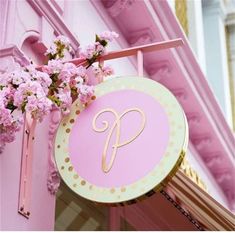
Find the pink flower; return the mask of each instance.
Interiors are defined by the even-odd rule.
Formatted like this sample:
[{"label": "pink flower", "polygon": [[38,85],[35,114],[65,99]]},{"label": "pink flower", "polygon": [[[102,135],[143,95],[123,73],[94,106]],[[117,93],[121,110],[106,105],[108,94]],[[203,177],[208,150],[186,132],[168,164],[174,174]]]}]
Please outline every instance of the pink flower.
[{"label": "pink flower", "polygon": [[99,79],[100,80],[104,78],[102,77],[106,77],[114,74],[114,71],[112,67],[108,66],[105,66],[101,67],[93,67],[92,70],[94,73],[95,77]]},{"label": "pink flower", "polygon": [[105,77],[108,76],[115,74],[114,73],[114,71],[112,67],[110,66],[104,66],[102,69],[102,71]]},{"label": "pink flower", "polygon": [[62,111],[63,114],[66,115],[70,112],[70,108],[72,103],[71,93],[70,89],[60,89],[58,94],[56,94],[56,96],[59,100],[60,101],[60,105],[58,106]]},{"label": "pink flower", "polygon": [[61,81],[69,83],[70,79],[75,76],[77,75],[77,67],[72,63],[65,63],[63,66],[61,71],[58,77]]},{"label": "pink flower", "polygon": [[101,40],[105,40],[111,42],[116,38],[119,36],[116,32],[112,31],[106,31],[102,32],[99,36],[99,37]]},{"label": "pink flower", "polygon": [[62,35],[57,36],[54,40],[54,43],[57,44],[59,43],[65,45],[63,46],[67,47],[71,46],[70,40],[66,37]]},{"label": "pink flower", "polygon": [[79,88],[79,94],[78,96],[81,102],[81,103],[85,104],[83,103],[88,103],[91,99],[93,95],[94,97],[94,87],[92,86],[85,85],[81,85]]},{"label": "pink flower", "polygon": [[48,65],[44,66],[43,66],[42,70],[44,71],[42,72],[45,72],[50,75],[53,74],[59,73],[62,69],[63,68],[63,64],[62,61],[58,60],[49,60]]},{"label": "pink flower", "polygon": [[54,44],[52,44],[47,50],[45,54],[45,55],[52,54],[50,55],[55,55],[57,52],[57,46]]},{"label": "pink flower", "polygon": [[80,55],[81,57],[86,59],[90,59],[95,55],[96,51],[96,49],[95,44],[91,44],[87,46],[85,50],[86,51],[81,51]]},{"label": "pink flower", "polygon": [[40,98],[38,98],[34,95],[27,97],[27,102],[25,110],[31,113],[32,118],[37,119],[41,122],[42,121],[44,116],[47,115],[50,111],[52,106],[52,102],[46,97]]}]

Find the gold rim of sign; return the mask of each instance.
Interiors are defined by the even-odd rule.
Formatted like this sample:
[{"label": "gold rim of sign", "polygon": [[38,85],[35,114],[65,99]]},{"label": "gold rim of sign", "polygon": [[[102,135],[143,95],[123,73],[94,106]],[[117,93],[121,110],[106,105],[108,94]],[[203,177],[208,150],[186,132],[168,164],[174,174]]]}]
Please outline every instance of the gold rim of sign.
[{"label": "gold rim of sign", "polygon": [[[155,168],[144,177],[132,184],[121,187],[112,187],[110,188],[100,187],[90,183],[78,174],[75,170],[70,160],[68,146],[70,133],[76,118],[84,110],[84,106],[77,100],[73,103],[70,115],[62,119],[62,120],[58,129],[55,141],[55,159],[60,174],[66,185],[77,194],[85,198],[97,203],[107,204],[113,206],[120,205],[131,204],[150,196],[165,186],[174,175],[178,169],[185,155],[188,143],[188,127],[185,115],[181,107],[176,99],[171,92],[162,85],[148,78],[132,77],[119,77],[111,79],[100,84],[95,87],[96,101],[99,101],[99,97],[115,91],[128,90],[136,90],[151,96],[159,103],[163,106],[167,115],[170,126],[169,142],[164,155],[159,164],[155,166]],[[102,168],[108,169],[105,164]],[[87,107],[92,107],[92,103],[91,105]]]}]

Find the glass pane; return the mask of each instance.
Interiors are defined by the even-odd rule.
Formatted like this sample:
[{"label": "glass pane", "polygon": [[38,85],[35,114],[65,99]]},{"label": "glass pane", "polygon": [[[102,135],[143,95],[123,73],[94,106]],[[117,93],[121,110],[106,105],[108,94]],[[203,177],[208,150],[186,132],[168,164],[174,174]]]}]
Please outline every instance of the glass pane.
[{"label": "glass pane", "polygon": [[81,230],[88,231],[100,230],[100,231],[104,230],[108,230],[108,207],[102,205],[98,205],[91,202],[75,194],[63,183],[62,183],[58,192],[57,193],[56,203],[55,224],[55,230],[60,231],[60,230],[75,231]]}]

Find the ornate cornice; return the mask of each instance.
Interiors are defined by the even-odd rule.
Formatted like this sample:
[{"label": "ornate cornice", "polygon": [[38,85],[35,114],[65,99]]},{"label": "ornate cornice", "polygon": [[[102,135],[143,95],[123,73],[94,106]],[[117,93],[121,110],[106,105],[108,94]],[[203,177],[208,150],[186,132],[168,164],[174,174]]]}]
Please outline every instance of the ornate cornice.
[{"label": "ornate cornice", "polygon": [[[182,31],[174,14],[166,1],[161,1],[157,2],[153,0],[147,1],[136,1],[124,14],[120,14],[115,17],[107,18],[108,13],[101,1],[92,0],[92,4],[98,9],[101,16],[108,25],[110,21],[120,29],[121,37],[129,41],[130,36],[130,32],[137,31],[151,25],[152,32],[156,40],[166,40],[170,38],[182,37],[185,43],[182,48],[155,53],[145,55],[145,68],[152,78],[162,83],[171,90],[182,104],[182,106],[187,115],[190,129],[190,139],[192,143],[197,150],[198,154],[202,157],[205,165],[209,170],[212,175],[214,170],[210,168],[210,164],[206,163],[204,159],[205,157],[209,159],[210,155],[215,152],[220,151],[223,163],[215,167],[222,172],[224,167],[233,170],[235,165],[231,162],[234,160],[234,137],[226,121],[219,105],[200,67],[193,54],[187,39]],[[229,196],[235,196],[235,192],[233,184],[235,180],[228,181],[220,183],[214,176],[214,180],[225,194],[231,206],[233,202]],[[157,65],[162,60],[167,61],[171,64],[170,75],[167,68],[164,69],[160,68],[156,69],[153,64]],[[137,17],[134,24],[125,24],[125,19],[127,20],[141,13],[141,19]],[[216,0],[214,1],[218,4],[223,4]],[[213,1],[208,0],[214,4]],[[162,74],[161,76],[155,74]]]},{"label": "ornate cornice", "polygon": [[65,36],[69,38],[71,42],[71,44],[74,50],[77,51],[79,44],[78,40],[75,35],[71,32],[70,28],[66,25],[63,19],[58,12],[54,7],[49,1],[33,0],[27,0],[30,5],[41,15],[45,17],[55,31],[55,34],[59,35],[60,34]]},{"label": "ornate cornice", "polygon": [[202,2],[203,10],[207,16],[209,14],[214,14],[219,15],[224,21],[226,18],[226,12],[227,14],[225,6],[224,1],[218,0],[203,0]]},{"label": "ornate cornice", "polygon": [[60,185],[60,176],[58,171],[56,165],[54,157],[54,141],[56,132],[61,119],[61,114],[59,109],[55,108],[53,108],[50,115],[49,135],[48,146],[48,166],[49,166],[48,170],[48,174],[47,185],[48,189],[51,194],[55,195]]},{"label": "ornate cornice", "polygon": [[134,4],[136,0],[119,0],[115,1],[112,5],[107,4],[107,9],[109,13],[112,17],[116,17],[120,14],[125,10],[129,8]]},{"label": "ornate cornice", "polygon": [[28,59],[20,49],[15,45],[6,45],[6,46],[0,49],[0,58],[8,57],[12,57],[16,63],[18,63],[23,66],[24,65],[25,65],[29,64],[29,60]]}]

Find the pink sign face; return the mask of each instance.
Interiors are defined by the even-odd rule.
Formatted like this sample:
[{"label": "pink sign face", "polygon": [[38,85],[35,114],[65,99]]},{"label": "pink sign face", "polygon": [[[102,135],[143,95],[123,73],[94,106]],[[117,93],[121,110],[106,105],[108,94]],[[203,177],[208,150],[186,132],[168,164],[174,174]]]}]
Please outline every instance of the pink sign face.
[{"label": "pink sign face", "polygon": [[[132,184],[148,174],[160,161],[164,154],[169,141],[169,127],[168,118],[163,107],[151,96],[136,90],[119,90],[100,97],[91,105],[79,114],[72,128],[69,140],[69,153],[72,165],[76,171],[82,178],[90,183],[103,187],[121,187]],[[106,165],[110,163],[113,154],[114,160],[111,169],[105,172],[102,168],[102,154],[106,154],[104,161]],[[103,121],[107,121],[109,127],[102,132],[98,132],[94,128],[100,129],[104,126]],[[113,147],[115,143],[121,144],[128,141],[130,142],[116,149],[116,154]],[[114,126],[117,116],[124,114],[119,120],[119,126]],[[116,143],[117,138],[117,133],[119,133],[119,139]],[[110,140],[107,142],[110,133]],[[112,127],[114,127],[112,133],[111,132]],[[107,150],[104,149],[107,144]]]},{"label": "pink sign face", "polygon": [[145,78],[124,77],[110,80],[96,86],[95,93],[97,98],[85,108],[78,100],[73,103],[71,114],[63,119],[58,130],[55,143],[55,156],[58,169],[65,183],[76,193],[90,200],[102,203],[118,203],[136,199],[150,192],[158,190],[168,179],[169,174],[172,176],[181,162],[186,150],[188,134],[187,126],[184,114],[180,106],[174,96],[164,87],[160,84]]}]

